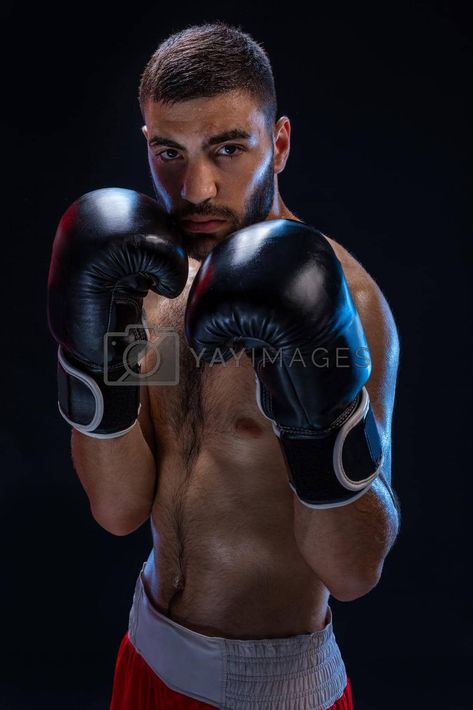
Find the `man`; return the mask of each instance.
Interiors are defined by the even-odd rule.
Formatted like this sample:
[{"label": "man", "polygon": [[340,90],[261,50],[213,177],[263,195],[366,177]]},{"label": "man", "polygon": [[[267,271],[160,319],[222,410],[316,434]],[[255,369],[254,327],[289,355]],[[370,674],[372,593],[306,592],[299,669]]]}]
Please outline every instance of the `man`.
[{"label": "man", "polygon": [[[140,82],[140,102],[156,203],[131,191],[97,191],[84,196],[65,213],[56,237],[50,274],[50,324],[59,344],[60,413],[72,424],[72,458],[97,522],[113,534],[125,536],[150,519],[154,546],[137,582],[128,632],[122,640],[115,671],[112,710],[170,707],[287,708],[352,708],[350,683],[333,632],[329,596],[346,602],[365,595],[376,585],[399,526],[398,506],[391,485],[391,424],[398,359],[398,340],[392,314],[377,284],[342,246],[311,228],[286,207],[278,191],[278,176],[284,169],[290,149],[290,121],[285,115],[276,120],[276,97],[270,63],[262,47],[241,30],[219,22],[186,28],[164,41],[149,60]],[[137,387],[115,386],[123,375],[123,342],[115,336],[105,357],[98,352],[108,331],[127,331],[132,345],[143,322],[157,344],[162,331],[179,333],[179,382],[142,386],[136,400]],[[153,370],[153,350],[147,347],[140,365],[139,354],[128,358],[129,372]],[[262,361],[262,346],[292,355],[283,368]],[[298,357],[310,351],[328,358],[302,365]],[[353,351],[370,355],[370,364],[354,363]],[[102,384],[108,367],[111,385]]]}]

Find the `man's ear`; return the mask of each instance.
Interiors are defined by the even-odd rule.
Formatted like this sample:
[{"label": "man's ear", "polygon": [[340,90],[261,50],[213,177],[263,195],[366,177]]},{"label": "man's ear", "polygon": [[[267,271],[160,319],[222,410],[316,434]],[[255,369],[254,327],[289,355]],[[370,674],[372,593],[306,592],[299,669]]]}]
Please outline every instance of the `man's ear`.
[{"label": "man's ear", "polygon": [[148,141],[148,133],[147,126],[145,125],[143,125],[141,129],[146,141]]},{"label": "man's ear", "polygon": [[286,116],[282,116],[276,123],[274,129],[274,167],[275,173],[280,173],[284,170],[289,154],[290,148],[291,126],[289,118]]}]

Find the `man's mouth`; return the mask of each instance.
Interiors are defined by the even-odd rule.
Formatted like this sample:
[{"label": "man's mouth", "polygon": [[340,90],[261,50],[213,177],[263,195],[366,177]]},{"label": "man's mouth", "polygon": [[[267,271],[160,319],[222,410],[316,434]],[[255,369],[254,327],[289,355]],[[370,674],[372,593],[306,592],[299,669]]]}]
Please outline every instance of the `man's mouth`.
[{"label": "man's mouth", "polygon": [[220,228],[227,220],[217,218],[213,219],[204,218],[202,219],[185,219],[181,220],[181,224],[186,231],[197,232],[213,232]]}]

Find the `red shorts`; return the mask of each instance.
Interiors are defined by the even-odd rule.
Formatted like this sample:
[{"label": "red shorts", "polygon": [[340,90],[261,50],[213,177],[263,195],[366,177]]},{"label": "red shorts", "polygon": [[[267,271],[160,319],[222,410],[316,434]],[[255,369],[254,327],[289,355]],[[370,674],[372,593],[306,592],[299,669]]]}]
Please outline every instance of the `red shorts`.
[{"label": "red shorts", "polygon": [[[109,710],[171,710],[207,708],[212,709],[214,706],[171,690],[154,672],[137,652],[129,640],[127,631],[122,640],[117,657],[114,677],[112,698]],[[348,679],[347,684],[342,696],[328,710],[353,710],[350,680]]]}]

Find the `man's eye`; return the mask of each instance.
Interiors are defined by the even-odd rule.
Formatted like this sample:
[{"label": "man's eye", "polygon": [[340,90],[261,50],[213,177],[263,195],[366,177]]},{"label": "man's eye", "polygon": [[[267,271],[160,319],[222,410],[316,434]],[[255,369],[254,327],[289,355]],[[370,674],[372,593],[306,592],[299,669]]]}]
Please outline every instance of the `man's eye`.
[{"label": "man's eye", "polygon": [[[167,149],[157,154],[159,158],[160,157],[164,162],[168,161],[168,162],[175,159],[179,155],[176,149]],[[169,155],[172,154],[174,155]]]},{"label": "man's eye", "polygon": [[[242,148],[236,145],[232,144],[227,144],[223,146],[222,146],[217,153],[218,155],[222,155],[226,157],[231,157],[235,156],[238,152],[242,152]],[[219,151],[224,151],[223,153]]]}]

